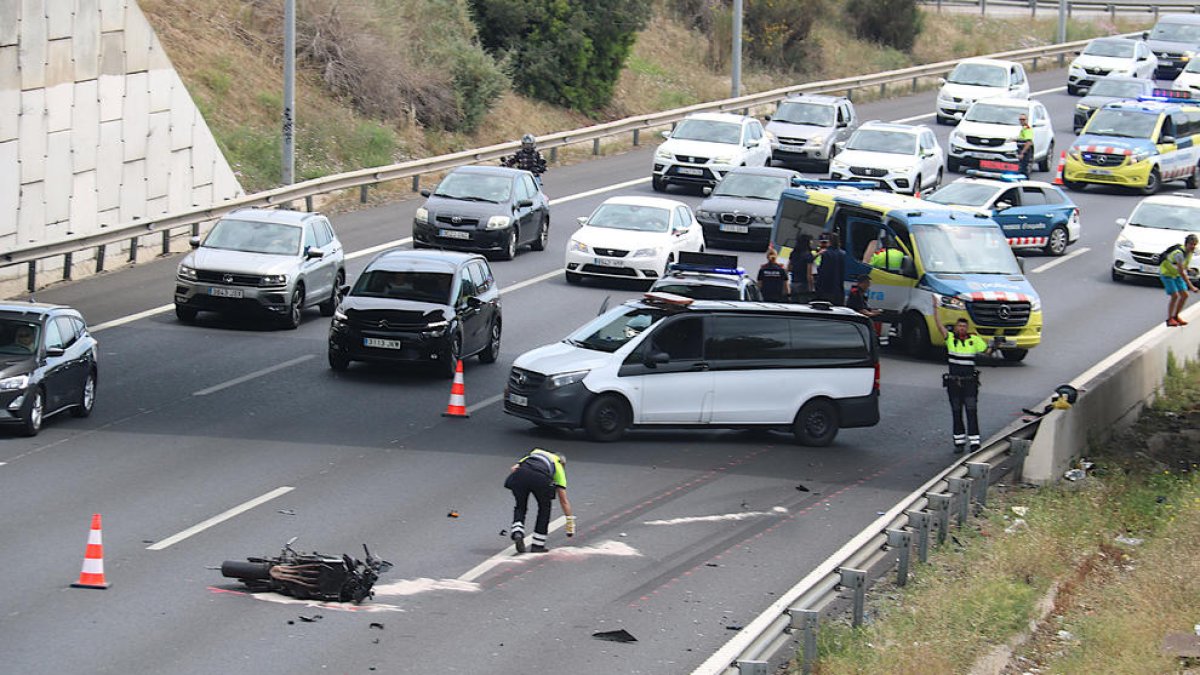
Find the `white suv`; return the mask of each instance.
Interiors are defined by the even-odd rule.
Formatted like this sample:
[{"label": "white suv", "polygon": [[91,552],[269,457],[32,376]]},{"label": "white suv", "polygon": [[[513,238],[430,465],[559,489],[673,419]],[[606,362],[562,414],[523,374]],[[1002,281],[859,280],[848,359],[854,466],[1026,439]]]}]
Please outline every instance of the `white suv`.
[{"label": "white suv", "polygon": [[922,125],[893,124],[873,121],[861,125],[839,151],[830,164],[830,178],[834,180],[863,180],[875,182],[894,192],[913,194],[937,187],[941,182],[944,171],[944,159],[942,150],[930,128]]},{"label": "white suv", "polygon": [[1025,115],[1033,131],[1033,154],[1031,165],[1036,162],[1038,170],[1049,171],[1054,152],[1054,135],[1048,112],[1043,104],[1035,100],[991,99],[978,101],[971,106],[962,120],[950,134],[947,164],[950,171],[958,171],[964,166],[979,166],[980,162],[987,160],[1019,164],[1017,139],[1021,130],[1019,117]]},{"label": "white suv", "polygon": [[1153,79],[1159,62],[1144,41],[1137,41],[1124,38],[1101,38],[1090,41],[1069,66],[1067,88],[1068,94],[1075,95],[1088,92],[1099,77],[1110,76],[1117,76]]},{"label": "white suv", "polygon": [[936,102],[936,119],[939,124],[948,124],[951,120],[960,119],[975,100],[993,98],[1006,98],[1027,99],[1030,95],[1030,89],[1023,66],[1017,62],[980,58],[962,60],[943,81]]},{"label": "white suv", "polygon": [[747,116],[722,113],[695,113],[680,121],[672,132],[662,132],[666,141],[656,150],[653,161],[652,188],[661,193],[670,184],[713,186],[732,168],[740,166],[766,166],[771,159],[772,145],[770,138],[758,120]]},{"label": "white suv", "polygon": [[[1153,258],[1174,244],[1182,245],[1189,234],[1200,234],[1200,200],[1186,196],[1170,195],[1145,197],[1135,208],[1128,218],[1118,218],[1116,222],[1123,227],[1114,244],[1111,276],[1114,281],[1121,281],[1128,277],[1155,278],[1159,276],[1159,265]],[[1188,274],[1194,279],[1198,278],[1194,263]]]}]

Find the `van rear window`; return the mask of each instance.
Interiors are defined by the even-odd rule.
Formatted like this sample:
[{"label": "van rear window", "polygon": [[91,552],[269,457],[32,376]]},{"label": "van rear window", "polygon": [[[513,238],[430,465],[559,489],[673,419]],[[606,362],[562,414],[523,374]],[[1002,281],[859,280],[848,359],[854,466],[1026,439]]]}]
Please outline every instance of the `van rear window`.
[{"label": "van rear window", "polygon": [[776,223],[775,235],[772,240],[777,248],[788,247],[793,249],[800,235],[809,234],[815,242],[824,231],[829,214],[829,209],[825,207],[808,203],[800,199],[785,196],[780,202],[780,213]]},{"label": "van rear window", "polygon": [[837,321],[808,317],[752,316],[717,316],[712,318],[706,344],[706,358],[713,361],[785,361],[808,367],[858,364],[871,359],[871,351],[865,326],[846,321]]}]

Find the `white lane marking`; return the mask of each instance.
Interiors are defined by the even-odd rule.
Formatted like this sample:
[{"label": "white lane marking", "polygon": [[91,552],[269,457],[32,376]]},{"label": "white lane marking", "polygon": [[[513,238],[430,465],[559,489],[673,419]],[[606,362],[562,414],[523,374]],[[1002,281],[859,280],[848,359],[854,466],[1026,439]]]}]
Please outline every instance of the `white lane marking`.
[{"label": "white lane marking", "polygon": [[649,525],[669,525],[688,524],[706,522],[718,522],[737,521],[760,517],[784,514],[789,511],[784,507],[778,506],[769,511],[756,511],[704,516],[682,517],[670,519],[646,521],[642,524]]},{"label": "white lane marking", "polygon": [[88,331],[94,334],[104,330],[122,325],[144,318],[171,311],[174,307],[174,303],[170,303],[105,322],[100,323],[90,327]]},{"label": "white lane marking", "polygon": [[204,521],[147,547],[147,550],[162,550],[251,509],[289,492],[296,488],[288,486],[283,486],[243,503]]},{"label": "white lane marking", "polygon": [[376,584],[373,588],[375,595],[396,596],[408,596],[427,592],[443,590],[465,592],[477,592],[481,590],[480,584],[453,579],[415,578],[417,579],[405,579],[385,584]]},{"label": "white lane marking", "polygon": [[502,295],[508,292],[516,291],[520,289],[563,274],[563,269],[556,269],[549,272],[513,284],[501,289],[500,294]]},{"label": "white lane marking", "polygon": [[344,256],[344,260],[351,260],[366,256],[374,253],[410,243],[414,240],[411,236],[406,238],[395,240],[363,249],[355,252],[349,253]]},{"label": "white lane marking", "polygon": [[[894,120],[891,120],[892,123],[906,123],[921,119],[934,117],[937,114],[934,112],[927,113]],[[1031,97],[1063,91],[1066,89],[1065,84],[1064,86],[1056,87],[1030,93]]]},{"label": "white lane marking", "polygon": [[645,177],[614,184],[551,200],[549,202],[551,206],[557,205],[611,191],[644,183],[650,182],[650,177]]},{"label": "white lane marking", "polygon": [[[462,575],[457,580],[467,582],[473,582],[482,576],[488,571],[498,565],[511,561],[516,553],[515,546],[511,545],[499,553],[494,555]],[[549,524],[547,533],[551,533],[562,527],[565,523],[565,516],[560,516]]]},{"label": "white lane marking", "polygon": [[468,414],[473,413],[488,406],[498,402],[503,398],[503,394],[497,394],[480,401],[473,405],[468,406],[466,410]]},{"label": "white lane marking", "polygon": [[289,360],[279,364],[258,370],[213,386],[193,392],[193,396],[205,396],[237,385],[315,358],[314,355],[309,354]]},{"label": "white lane marking", "polygon": [[1082,247],[1070,253],[1055,260],[1046,263],[1032,270],[1033,274],[1044,272],[1073,258],[1077,257],[1090,251],[1090,247]]},{"label": "white lane marking", "polygon": [[3,466],[7,464],[6,462],[0,462],[0,466]]}]

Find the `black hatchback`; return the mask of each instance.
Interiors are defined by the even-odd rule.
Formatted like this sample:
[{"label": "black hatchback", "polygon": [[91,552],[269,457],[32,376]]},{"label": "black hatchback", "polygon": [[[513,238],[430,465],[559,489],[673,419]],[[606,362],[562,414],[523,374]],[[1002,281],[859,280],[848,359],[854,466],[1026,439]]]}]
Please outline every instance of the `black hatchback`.
[{"label": "black hatchback", "polygon": [[528,244],[533,251],[544,250],[548,242],[550,222],[549,201],[541,191],[530,172],[506,167],[465,166],[456,168],[446,175],[433,191],[421,190],[427,201],[415,212],[413,228],[413,247],[455,249],[493,254],[500,260],[511,260],[519,247]]},{"label": "black hatchback", "polygon": [[329,335],[328,360],[332,370],[345,370],[352,361],[397,362],[428,362],[448,377],[454,374],[457,361],[476,354],[482,363],[494,363],[499,356],[502,324],[499,290],[487,260],[480,255],[440,251],[416,251],[396,249],[381,253],[369,263],[352,288],[348,289],[334,314]]},{"label": "black hatchback", "polygon": [[66,306],[18,302],[0,302],[0,423],[17,426],[25,435],[34,436],[41,430],[44,419],[67,409],[76,417],[86,417],[91,414],[95,401],[97,378],[96,340],[91,336],[80,313]]}]

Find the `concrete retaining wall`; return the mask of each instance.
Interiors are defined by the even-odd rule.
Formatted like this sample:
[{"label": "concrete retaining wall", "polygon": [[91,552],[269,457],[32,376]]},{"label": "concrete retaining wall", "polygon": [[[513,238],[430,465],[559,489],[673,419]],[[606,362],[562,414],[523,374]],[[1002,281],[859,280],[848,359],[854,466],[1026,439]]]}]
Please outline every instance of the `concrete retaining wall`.
[{"label": "concrete retaining wall", "polygon": [[[1116,431],[1134,422],[1141,410],[1161,392],[1169,358],[1173,357],[1179,364],[1197,359],[1200,354],[1200,305],[1194,305],[1181,315],[1192,323],[1184,328],[1156,327],[1070,383],[1082,391],[1076,404],[1068,410],[1054,411],[1043,417],[1024,466],[1024,479],[1037,485],[1059,480],[1075,459],[1083,455],[1090,443],[1107,440]],[[1161,296],[1165,314],[1166,297]]]},{"label": "concrete retaining wall", "polygon": [[[0,250],[87,234],[154,215],[215,203],[241,194],[241,188],[204,121],[135,0],[0,0]],[[63,264],[59,258],[43,262],[47,267]],[[22,275],[23,269],[5,270],[6,275]]]}]

